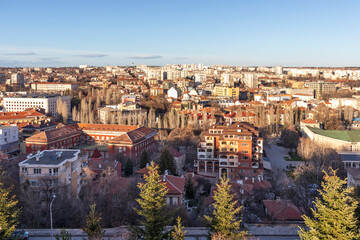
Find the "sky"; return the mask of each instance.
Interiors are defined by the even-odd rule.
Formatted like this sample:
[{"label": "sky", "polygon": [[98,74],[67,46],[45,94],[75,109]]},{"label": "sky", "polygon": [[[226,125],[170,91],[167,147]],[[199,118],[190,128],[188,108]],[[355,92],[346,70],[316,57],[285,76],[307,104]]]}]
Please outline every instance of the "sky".
[{"label": "sky", "polygon": [[74,66],[85,64],[94,66],[139,64],[156,65],[201,63],[205,65],[221,64],[241,66],[327,66],[331,67],[360,66],[360,0],[354,0],[188,0],[178,1],[166,0],[143,1],[101,0],[63,0],[59,1],[17,0],[1,2],[0,27],[0,67],[12,67],[16,66],[41,67]]}]

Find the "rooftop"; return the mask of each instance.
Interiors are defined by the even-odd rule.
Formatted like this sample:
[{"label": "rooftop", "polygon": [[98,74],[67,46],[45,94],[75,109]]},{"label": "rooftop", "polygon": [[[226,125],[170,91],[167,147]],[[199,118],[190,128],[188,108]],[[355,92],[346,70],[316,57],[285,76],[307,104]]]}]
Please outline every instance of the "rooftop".
[{"label": "rooftop", "polygon": [[349,131],[345,130],[326,130],[310,127],[308,127],[310,130],[316,134],[331,138],[336,139],[343,141],[352,142],[360,142],[360,130]]},{"label": "rooftop", "polygon": [[51,98],[61,96],[58,94],[25,94],[27,95],[23,95],[10,97],[8,98]]},{"label": "rooftop", "polygon": [[36,154],[24,161],[19,164],[39,165],[57,165],[63,162],[64,161],[71,159],[77,156],[80,152],[79,150],[59,149],[55,149],[51,150],[45,150],[39,153],[39,161],[37,161],[37,154]]}]

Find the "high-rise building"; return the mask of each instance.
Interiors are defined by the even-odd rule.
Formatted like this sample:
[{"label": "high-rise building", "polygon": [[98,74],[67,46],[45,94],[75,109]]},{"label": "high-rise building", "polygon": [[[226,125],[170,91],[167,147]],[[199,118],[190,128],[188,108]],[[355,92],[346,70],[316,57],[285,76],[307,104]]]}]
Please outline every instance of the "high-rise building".
[{"label": "high-rise building", "polygon": [[222,74],[221,77],[221,83],[226,84],[224,85],[234,86],[234,74]]},{"label": "high-rise building", "polygon": [[6,80],[5,74],[1,73],[0,74],[0,84],[4,84]]},{"label": "high-rise building", "polygon": [[24,76],[23,74],[15,73],[11,75],[10,84],[11,85],[18,85],[23,86],[25,82],[24,80]]},{"label": "high-rise building", "polygon": [[251,88],[258,88],[258,78],[256,74],[250,73],[246,73],[248,74],[244,74],[244,76],[243,81],[246,87]]},{"label": "high-rise building", "polygon": [[263,178],[263,166],[262,161],[263,145],[263,141],[258,130],[254,126],[249,123],[243,122],[230,122],[225,125],[216,124],[210,127],[203,140],[201,141],[197,150],[197,160],[196,167],[198,173],[219,177],[223,174],[232,179],[236,178],[240,179],[247,178]]}]

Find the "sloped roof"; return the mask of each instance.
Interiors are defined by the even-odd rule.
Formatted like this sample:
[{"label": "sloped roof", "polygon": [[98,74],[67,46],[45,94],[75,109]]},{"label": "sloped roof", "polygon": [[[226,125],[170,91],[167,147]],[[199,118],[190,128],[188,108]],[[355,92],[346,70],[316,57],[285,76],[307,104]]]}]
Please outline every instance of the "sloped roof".
[{"label": "sloped roof", "polygon": [[281,221],[290,220],[296,220],[300,221],[304,219],[301,216],[302,214],[299,208],[294,205],[290,200],[263,200],[263,202],[267,210],[269,216],[274,220],[283,220]]}]

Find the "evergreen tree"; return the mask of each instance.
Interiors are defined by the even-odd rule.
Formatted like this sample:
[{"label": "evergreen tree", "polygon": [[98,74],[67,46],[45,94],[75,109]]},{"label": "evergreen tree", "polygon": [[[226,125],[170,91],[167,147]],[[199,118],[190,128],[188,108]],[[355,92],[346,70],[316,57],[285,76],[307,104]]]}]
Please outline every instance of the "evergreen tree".
[{"label": "evergreen tree", "polygon": [[229,180],[223,175],[220,179],[220,183],[217,184],[217,189],[214,194],[213,198],[215,202],[214,201],[213,208],[214,206],[213,216],[205,216],[205,218],[208,222],[210,226],[211,230],[211,235],[221,235],[225,239],[229,239],[233,240],[238,239],[244,239],[246,234],[245,231],[240,232],[241,219],[238,219],[237,215],[241,212],[241,207],[236,207],[237,201],[234,200],[234,196],[230,193],[230,189]]},{"label": "evergreen tree", "polygon": [[146,167],[146,166],[149,162],[148,154],[146,150],[144,150],[141,155],[140,160],[140,168],[142,168]]},{"label": "evergreen tree", "polygon": [[15,230],[16,225],[18,224],[18,220],[20,211],[17,207],[18,201],[15,200],[15,196],[11,194],[10,190],[5,188],[2,182],[0,182],[0,239],[5,239],[9,237],[11,233],[13,233]]},{"label": "evergreen tree", "polygon": [[64,229],[62,229],[59,235],[58,233],[55,237],[56,240],[71,240],[72,238],[71,234]]},{"label": "evergreen tree", "polygon": [[188,199],[194,199],[195,197],[195,193],[194,184],[191,178],[192,177],[187,177],[185,184],[185,198]]},{"label": "evergreen tree", "polygon": [[167,194],[168,190],[165,185],[165,183],[161,181],[160,176],[158,172],[158,166],[152,162],[148,169],[148,174],[144,176],[145,183],[139,183],[138,186],[140,190],[139,198],[137,200],[140,206],[134,210],[144,219],[139,221],[140,225],[144,226],[144,229],[137,226],[131,225],[130,229],[132,237],[136,239],[151,240],[161,240],[166,238],[167,234],[165,231],[165,227],[169,225],[172,219],[170,214],[165,212],[166,203],[166,199],[165,195]]},{"label": "evergreen tree", "polygon": [[185,240],[185,235],[186,231],[182,230],[184,229],[184,226],[182,226],[181,221],[181,217],[178,216],[176,222],[176,226],[175,224],[174,229],[171,233],[171,239],[174,240]]},{"label": "evergreen tree", "polygon": [[359,230],[357,227],[357,220],[355,216],[355,211],[358,204],[351,196],[353,189],[344,187],[347,182],[341,179],[336,175],[336,171],[333,169],[330,176],[325,172],[324,180],[322,184],[322,190],[320,190],[320,197],[316,199],[314,209],[311,209],[313,214],[313,218],[307,216],[303,216],[305,223],[310,229],[306,230],[301,227],[299,233],[301,239],[348,239],[348,240],[360,238]]},{"label": "evergreen tree", "polygon": [[132,175],[133,173],[133,164],[131,159],[129,158],[128,158],[125,164],[125,176],[127,177]]},{"label": "evergreen tree", "polygon": [[96,204],[92,204],[90,207],[90,211],[87,217],[86,223],[86,227],[83,228],[83,231],[86,233],[89,240],[98,240],[103,239],[104,235],[104,232],[101,225],[101,216],[96,211]]},{"label": "evergreen tree", "polygon": [[159,170],[162,175],[167,169],[171,174],[176,174],[176,169],[175,162],[173,157],[170,153],[167,148],[167,146],[165,146],[162,151],[160,156],[159,165]]}]

